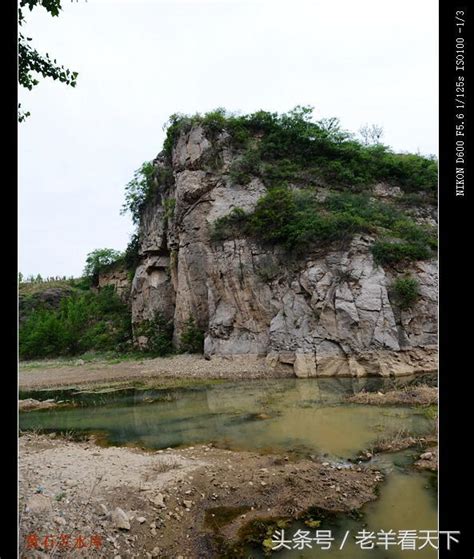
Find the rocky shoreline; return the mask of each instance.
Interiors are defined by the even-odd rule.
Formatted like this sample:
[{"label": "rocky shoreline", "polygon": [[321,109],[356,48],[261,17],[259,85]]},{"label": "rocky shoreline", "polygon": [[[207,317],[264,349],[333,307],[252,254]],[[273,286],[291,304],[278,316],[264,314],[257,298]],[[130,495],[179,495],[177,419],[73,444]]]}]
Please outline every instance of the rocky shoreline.
[{"label": "rocky shoreline", "polygon": [[[177,558],[218,557],[222,551],[222,541],[237,547],[242,528],[261,518],[296,518],[312,507],[331,512],[349,512],[376,498],[378,485],[383,479],[383,474],[372,466],[324,462],[314,459],[295,459],[291,456],[264,455],[220,449],[207,445],[153,452],[123,447],[98,447],[92,438],[84,442],[72,442],[60,437],[30,434],[20,437],[20,505],[21,557],[55,557],[85,556],[79,550],[61,549],[60,534],[70,535],[71,546],[81,536],[88,547],[88,557],[138,558],[161,557]],[[31,550],[33,534],[38,538],[37,547]],[[45,535],[57,536],[45,544]]]},{"label": "rocky shoreline", "polygon": [[412,352],[380,352],[376,355],[372,353],[364,356],[367,362],[363,369],[359,368],[353,358],[342,361],[334,359],[326,364],[327,368],[319,374],[312,374],[311,363],[307,354],[283,354],[263,356],[253,355],[216,356],[209,359],[199,354],[184,354],[167,357],[114,361],[99,359],[88,362],[80,359],[68,362],[58,360],[41,362],[24,362],[20,364],[19,379],[20,390],[32,390],[117,382],[151,381],[164,383],[181,378],[185,381],[202,380],[244,380],[293,377],[307,378],[315,376],[359,377],[368,376],[406,376],[436,371],[436,352],[425,349],[417,350],[416,355]]},{"label": "rocky shoreline", "polygon": [[[202,557],[245,557],[246,544],[255,540],[255,527],[300,519],[304,522],[318,522],[322,514],[351,514],[377,498],[384,476],[374,456],[413,448],[417,458],[409,469],[437,471],[436,388],[417,380],[413,386],[376,392],[361,392],[348,398],[351,405],[393,405],[416,406],[433,420],[433,431],[422,437],[406,432],[386,433],[352,459],[337,461],[315,455],[231,450],[208,444],[153,451],[132,446],[110,447],[101,435],[85,435],[86,439],[78,440],[67,434],[24,432],[20,438],[20,525],[22,558],[87,557],[196,559]],[[210,381],[199,376],[202,371],[197,364],[194,378],[153,374],[154,360],[140,363],[123,363],[137,373],[132,381],[170,387]],[[92,369],[92,364],[70,365],[74,375],[63,377],[64,367],[24,371],[24,375],[42,382],[61,379],[64,387],[72,387],[80,375],[83,383]],[[105,381],[104,372],[110,375],[120,364],[95,364],[95,382],[82,387],[95,391],[123,388],[131,381],[126,377]],[[23,399],[24,411],[55,405],[53,400]],[[178,356],[162,363],[174,360],[178,371],[183,364],[196,364],[194,356]],[[67,536],[71,547],[78,541],[83,542],[87,549],[67,549],[61,539]],[[149,366],[147,377],[140,376],[144,366]],[[203,364],[212,365],[212,361],[199,358]],[[265,538],[259,536],[257,540],[260,546]]]}]

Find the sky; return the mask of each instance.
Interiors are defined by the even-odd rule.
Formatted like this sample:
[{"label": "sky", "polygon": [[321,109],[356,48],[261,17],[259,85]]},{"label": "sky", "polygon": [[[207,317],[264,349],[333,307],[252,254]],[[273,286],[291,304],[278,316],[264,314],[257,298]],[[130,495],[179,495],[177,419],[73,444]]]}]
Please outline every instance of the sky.
[{"label": "sky", "polygon": [[438,154],[438,6],[435,0],[384,2],[375,0],[146,0],[63,0],[61,16],[52,18],[41,6],[27,13],[27,23],[22,30],[36,48],[79,74],[76,89],[45,78],[31,91],[19,90],[19,102],[32,114],[19,128],[19,269],[24,275],[61,276],[81,276],[87,253],[97,248],[125,249],[133,229],[130,216],[120,216],[124,190],[135,169],[161,152],[165,134],[163,127],[170,114],[204,112],[220,107],[242,113],[264,110],[284,112],[298,105],[312,105],[316,119],[337,116],[345,129],[356,132],[362,125],[376,123],[384,127],[384,143],[396,150]]}]

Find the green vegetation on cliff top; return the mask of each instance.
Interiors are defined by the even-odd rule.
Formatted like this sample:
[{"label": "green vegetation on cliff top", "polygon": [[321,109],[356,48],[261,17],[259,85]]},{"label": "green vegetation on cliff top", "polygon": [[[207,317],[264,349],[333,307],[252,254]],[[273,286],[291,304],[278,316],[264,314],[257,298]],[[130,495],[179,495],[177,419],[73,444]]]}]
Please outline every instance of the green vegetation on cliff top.
[{"label": "green vegetation on cliff top", "polygon": [[260,111],[247,115],[234,115],[220,109],[201,115],[190,116],[175,114],[170,117],[163,151],[169,156],[180,133],[189,131],[195,125],[202,125],[210,139],[215,139],[225,131],[227,135],[226,142],[243,152],[233,170],[235,178],[244,182],[251,176],[261,176],[268,186],[283,181],[298,179],[307,184],[318,180],[335,187],[359,190],[373,183],[383,181],[397,185],[406,193],[424,192],[433,199],[436,194],[437,182],[437,162],[434,156],[425,157],[417,154],[400,154],[379,143],[367,145],[356,139],[354,135],[342,129],[338,119],[334,118],[313,121],[312,107],[298,107],[286,113]]},{"label": "green vegetation on cliff top", "polygon": [[[432,156],[426,157],[415,154],[398,154],[376,141],[371,145],[357,140],[354,135],[342,129],[336,118],[313,121],[311,107],[297,107],[285,114],[262,111],[247,115],[232,115],[222,109],[192,116],[176,114],[170,117],[164,147],[164,154],[170,168],[172,151],[179,135],[190,131],[193,126],[201,125],[213,145],[201,163],[215,171],[219,170],[222,147],[228,146],[235,152],[234,160],[228,173],[232,183],[245,185],[257,176],[268,189],[251,214],[237,208],[216,222],[212,234],[214,241],[239,236],[252,236],[260,242],[279,244],[290,250],[307,250],[311,245],[326,246],[337,241],[350,240],[355,233],[367,233],[375,236],[376,240],[371,249],[378,264],[391,264],[399,261],[427,259],[433,256],[436,249],[436,232],[433,227],[417,225],[405,210],[414,206],[426,206],[435,202],[437,189],[437,160]],[[145,163],[126,187],[126,197],[123,211],[131,211],[134,222],[138,224],[143,210],[156,193],[165,191],[171,182],[171,172],[166,172],[166,166],[154,171],[152,163]],[[401,188],[402,196],[392,201],[378,201],[371,197],[371,186],[380,182]],[[328,190],[330,195],[321,200],[321,188]]]}]

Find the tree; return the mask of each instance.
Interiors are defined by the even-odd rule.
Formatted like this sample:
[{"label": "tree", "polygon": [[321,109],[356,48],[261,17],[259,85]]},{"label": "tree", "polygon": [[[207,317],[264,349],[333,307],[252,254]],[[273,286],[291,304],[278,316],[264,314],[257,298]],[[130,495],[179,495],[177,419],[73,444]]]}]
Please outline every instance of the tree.
[{"label": "tree", "polygon": [[132,180],[125,186],[125,201],[121,210],[121,215],[125,215],[128,211],[132,216],[132,220],[135,225],[139,223],[141,212],[144,205],[153,191],[155,182],[154,180],[155,168],[152,161],[147,161],[142,164],[140,168],[135,171]]},{"label": "tree", "polygon": [[329,118],[324,118],[318,121],[317,124],[327,135],[330,140],[340,143],[350,138],[350,134],[346,131],[341,128],[340,120],[336,117],[331,117]]},{"label": "tree", "polygon": [[[58,65],[56,59],[52,60],[47,52],[45,55],[40,54],[30,43],[32,37],[25,37],[20,31],[19,36],[18,53],[19,57],[18,70],[18,80],[20,85],[30,90],[40,82],[35,76],[39,74],[45,78],[49,77],[71,86],[75,87],[78,74],[60,65]],[[23,25],[26,20],[22,9],[27,8],[31,11],[35,6],[39,5],[43,7],[54,17],[58,16],[61,9],[61,0],[20,0],[19,5],[19,28]],[[19,103],[18,108],[18,117],[19,123],[23,121],[31,114],[28,112],[24,112]]]},{"label": "tree", "polygon": [[364,145],[377,145],[381,143],[381,139],[383,135],[384,131],[382,126],[374,124],[370,125],[366,124],[359,129],[359,133],[362,138]]},{"label": "tree", "polygon": [[113,249],[105,248],[103,249],[97,249],[89,253],[86,258],[86,264],[84,270],[84,276],[96,280],[100,271],[116,262],[122,257],[122,253]]}]

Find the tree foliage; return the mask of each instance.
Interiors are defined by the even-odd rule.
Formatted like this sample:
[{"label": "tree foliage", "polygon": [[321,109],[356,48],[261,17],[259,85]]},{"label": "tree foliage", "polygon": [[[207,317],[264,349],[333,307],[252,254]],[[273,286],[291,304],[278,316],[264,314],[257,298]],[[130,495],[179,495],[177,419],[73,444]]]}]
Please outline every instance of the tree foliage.
[{"label": "tree foliage", "polygon": [[27,359],[73,355],[77,355],[89,351],[120,351],[128,349],[131,336],[131,325],[129,309],[118,297],[111,286],[101,290],[97,293],[90,291],[75,294],[62,300],[59,309],[37,309],[21,324],[19,332],[19,352],[21,357]]},{"label": "tree foliage", "polygon": [[173,353],[173,330],[174,328],[172,320],[167,319],[161,312],[156,311],[152,319],[146,320],[135,327],[135,338],[142,337],[146,337],[146,345],[142,348],[144,352],[156,356],[165,356]]},{"label": "tree foliage", "polygon": [[[20,85],[30,90],[39,83],[38,75],[56,80],[70,86],[75,87],[78,73],[70,70],[58,64],[56,59],[51,59],[48,53],[44,54],[40,54],[31,44],[32,39],[19,32],[18,53],[19,57],[18,70],[18,80]],[[56,17],[59,15],[61,8],[61,0],[20,0],[19,5],[19,26],[22,27],[25,21],[24,9],[32,10],[37,6],[42,6],[51,16]],[[31,114],[22,110],[19,104],[18,118],[21,123]]]},{"label": "tree foliage", "polygon": [[86,258],[86,262],[83,274],[89,278],[96,279],[100,271],[105,269],[123,258],[122,253],[116,250],[108,248],[101,249],[96,249],[88,254]]},{"label": "tree foliage", "polygon": [[133,223],[137,225],[139,221],[142,209],[151,196],[155,187],[154,176],[155,170],[152,161],[145,161],[134,173],[133,177],[125,187],[125,201],[122,207],[121,214],[123,215],[129,212],[131,214]]},{"label": "tree foliage", "polygon": [[180,337],[179,348],[180,352],[195,353],[203,353],[204,341],[204,333],[200,330],[193,317],[191,315],[186,322]]}]

